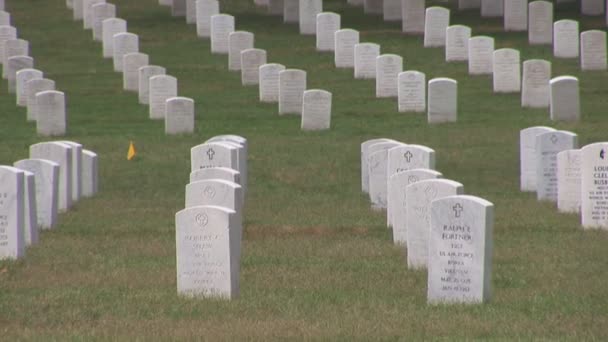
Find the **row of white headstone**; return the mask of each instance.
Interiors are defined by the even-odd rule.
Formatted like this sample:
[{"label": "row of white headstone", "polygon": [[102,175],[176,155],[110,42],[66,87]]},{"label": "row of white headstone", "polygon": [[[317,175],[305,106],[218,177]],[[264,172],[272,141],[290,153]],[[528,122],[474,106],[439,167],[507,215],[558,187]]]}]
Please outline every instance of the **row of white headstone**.
[{"label": "row of white headstone", "polygon": [[123,90],[133,92],[138,92],[139,103],[149,105],[149,118],[155,120],[165,120],[165,134],[176,134],[193,133],[195,125],[195,104],[193,99],[178,96],[177,78],[165,74],[165,68],[154,65],[149,65],[149,55],[139,52],[139,36],[127,31],[127,22],[123,19],[116,17],[116,5],[100,0],[74,0],[71,5],[73,10],[73,20],[83,20],[83,28],[92,30],[94,40],[102,42],[103,58],[112,58],[114,71],[123,73]]},{"label": "row of white headstone", "polygon": [[247,188],[247,140],[241,136],[220,134],[191,149],[191,169],[190,178],[185,190],[185,208],[177,213],[175,217],[176,236],[177,278],[177,288],[178,294],[189,297],[217,297],[225,299],[231,299],[239,295],[240,264],[244,201]]},{"label": "row of white headstone", "polygon": [[537,192],[537,200],[542,200],[556,202],[558,210],[565,213],[580,213],[582,226],[586,228],[595,228],[608,229],[608,142],[590,144],[578,149],[578,136],[571,132],[559,130],[543,126],[536,126],[520,130],[520,190],[528,192]]},{"label": "row of white headstone", "polygon": [[368,140],[361,144],[361,181],[362,191],[369,194],[374,210],[387,209],[387,226],[392,227],[394,243],[406,248],[408,269],[428,269],[428,287],[427,298],[429,303],[480,303],[490,298],[493,216],[493,204],[478,197],[464,195],[463,184],[442,178],[442,174],[435,170],[435,151],[425,146],[405,143],[390,139],[381,138]]},{"label": "row of white headstone", "polygon": [[56,225],[58,213],[65,212],[83,197],[90,197],[96,194],[98,190],[98,157],[94,152],[84,149],[81,144],[70,141],[54,141],[34,144],[30,146],[29,159],[18,160],[11,166],[0,166],[0,259],[17,259],[24,256],[26,247],[39,243],[39,230],[53,229]]}]

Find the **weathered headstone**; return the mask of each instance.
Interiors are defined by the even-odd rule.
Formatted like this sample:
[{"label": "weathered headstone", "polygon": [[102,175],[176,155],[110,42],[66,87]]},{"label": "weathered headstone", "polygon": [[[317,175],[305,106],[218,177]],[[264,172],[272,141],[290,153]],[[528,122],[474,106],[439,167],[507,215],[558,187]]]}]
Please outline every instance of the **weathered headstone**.
[{"label": "weathered headstone", "polygon": [[259,71],[261,66],[267,64],[267,55],[266,50],[252,48],[241,51],[241,81],[243,86],[252,85],[258,85],[260,77]]},{"label": "weathered headstone", "polygon": [[552,132],[543,133],[536,136],[535,148],[536,158],[536,167],[537,199],[557,202],[558,185],[557,176],[557,153],[566,150],[578,148],[578,138],[576,134],[565,131],[550,131]]},{"label": "weathered headstone", "polygon": [[271,63],[260,66],[259,71],[259,98],[261,102],[268,102],[275,103],[279,101],[279,73],[285,70],[285,66],[280,64],[274,63]]},{"label": "weathered headstone", "polygon": [[426,108],[426,78],[425,74],[420,72],[411,70],[399,73],[398,78],[398,108],[399,112],[424,112]]},{"label": "weathered headstone", "polygon": [[495,50],[493,54],[493,91],[500,93],[519,92],[521,88],[521,79],[520,54],[518,50],[507,48]]},{"label": "weathered headstone", "polygon": [[368,184],[369,194],[373,209],[378,209],[387,208],[387,185],[388,181],[387,177],[388,159],[388,150],[394,147],[406,144],[396,141],[392,141],[381,141],[375,144],[371,145],[367,148]]},{"label": "weathered headstone", "polygon": [[219,1],[215,0],[196,0],[196,16],[197,36],[205,38],[211,36],[211,17],[214,15],[219,14]]},{"label": "weathered headstone", "polygon": [[425,0],[402,0],[402,32],[413,34],[423,34],[425,30]]},{"label": "weathered headstone", "polygon": [[173,97],[176,97],[178,92],[178,82],[175,77],[168,75],[158,75],[149,78],[149,119],[158,119],[165,120],[166,100]]},{"label": "weathered headstone", "polygon": [[496,17],[502,17],[504,12],[503,7],[503,0],[481,0],[481,15],[483,18]]},{"label": "weathered headstone", "polygon": [[387,97],[398,97],[398,75],[403,69],[403,61],[402,57],[394,54],[384,54],[376,57],[376,97],[380,98]]},{"label": "weathered headstone", "polygon": [[304,91],[303,98],[301,128],[303,130],[325,130],[330,128],[332,100],[332,94],[324,90],[316,89],[313,89]]},{"label": "weathered headstone", "polygon": [[557,204],[559,212],[572,213],[579,213],[581,205],[581,150],[579,149],[563,150],[557,154]]},{"label": "weathered headstone", "polygon": [[32,57],[26,56],[14,56],[9,58],[3,69],[7,71],[8,89],[8,93],[17,93],[16,74],[21,70],[34,68],[34,61]]},{"label": "weathered headstone", "polygon": [[553,25],[553,4],[547,1],[537,0],[529,3],[528,26],[528,35],[529,43],[535,45],[548,44],[552,44],[553,32],[552,33]]},{"label": "weathered headstone", "polygon": [[468,60],[468,43],[471,36],[471,28],[467,26],[461,25],[451,25],[446,30],[446,40],[445,57],[447,62],[456,61],[464,61]]},{"label": "weathered headstone", "polygon": [[59,142],[42,142],[30,146],[30,158],[37,159],[43,159],[52,161],[59,165],[58,196],[58,202],[57,207],[60,212],[66,212],[72,205],[72,172],[73,168],[72,163],[72,155],[71,148],[69,145]]},{"label": "weathered headstone", "polygon": [[427,117],[428,123],[434,123],[455,122],[457,119],[457,81],[449,78],[436,78],[429,81],[428,86],[428,100]]},{"label": "weathered headstone", "polygon": [[590,30],[581,33],[580,44],[580,50],[581,70],[605,70],[608,68],[606,50],[606,32],[598,30]]},{"label": "weathered headstone", "polygon": [[[406,187],[405,192],[406,204],[405,213],[406,238],[407,252],[407,260],[408,268],[413,269],[426,269],[428,261],[428,251],[430,228],[431,203],[435,200],[446,197],[464,194],[463,184],[451,180],[443,179],[427,179],[412,183]],[[402,243],[406,241],[395,241],[395,243],[401,242]]]},{"label": "weathered headstone", "polygon": [[193,182],[210,179],[219,179],[228,181],[233,182],[239,184],[241,183],[240,178],[240,172],[236,170],[230,168],[222,167],[210,167],[208,168],[198,169],[191,172],[190,175],[189,180],[191,183]]},{"label": "weathered headstone", "polygon": [[50,160],[42,159],[24,159],[14,163],[14,167],[34,173],[36,195],[37,223],[40,229],[51,229],[55,224],[57,219],[58,205],[58,193],[60,165]]},{"label": "weathered headstone", "polygon": [[139,38],[136,34],[125,32],[121,33],[113,35],[113,61],[114,71],[119,72],[123,72],[123,57],[127,54],[132,53],[139,52]]},{"label": "weathered headstone", "polygon": [[233,31],[229,35],[228,70],[235,71],[241,71],[241,53],[243,50],[250,49],[254,48],[254,34],[250,32],[242,31]]},{"label": "weathered headstone", "polygon": [[430,304],[449,303],[483,303],[490,299],[491,293],[491,284],[493,240],[494,207],[492,203],[478,197],[463,195],[445,197],[434,201],[431,205],[431,226],[429,238],[428,265],[428,292],[427,299]]},{"label": "weathered headstone", "polygon": [[354,77],[358,79],[375,79],[376,75],[376,60],[380,53],[380,45],[373,43],[360,43],[355,45],[354,50]]},{"label": "weathered headstone", "polygon": [[302,70],[294,69],[287,69],[279,72],[279,115],[288,114],[294,114],[301,115],[302,109],[303,94],[307,87],[306,72]]},{"label": "weathered headstone", "polygon": [[211,27],[210,31],[211,45],[211,52],[218,54],[229,54],[229,37],[230,33],[234,32],[235,28],[235,20],[233,16],[226,14],[216,14],[211,16]]},{"label": "weathered headstone", "polygon": [[129,91],[138,92],[139,88],[139,70],[140,68],[148,65],[149,61],[149,57],[147,54],[136,52],[132,53],[128,53],[123,56],[123,90]]},{"label": "weathered headstone", "polygon": [[142,67],[138,69],[138,98],[140,104],[149,104],[149,81],[151,77],[166,74],[166,69],[163,67],[155,65],[148,65]]},{"label": "weathered headstone", "polygon": [[66,134],[67,122],[65,99],[65,95],[63,92],[52,90],[38,92],[35,97],[36,104],[35,108],[37,134],[44,136],[60,136]]},{"label": "weathered headstone", "polygon": [[10,26],[11,24],[11,18],[10,13],[7,12],[3,10],[1,11],[0,12],[0,26]]},{"label": "weathered headstone", "polygon": [[187,208],[195,206],[210,205],[222,207],[230,209],[241,215],[242,211],[243,200],[242,187],[237,183],[225,180],[217,179],[208,179],[192,182],[187,184],[185,192],[185,207]]},{"label": "weathered headstone", "polygon": [[171,97],[166,100],[165,122],[165,134],[169,135],[176,134],[193,133],[194,131],[195,115],[194,100],[184,97]]},{"label": "weathered headstone", "polygon": [[575,58],[579,57],[579,24],[576,20],[562,19],[564,20],[559,20],[554,23],[553,34],[553,56],[560,58]]},{"label": "weathered headstone", "polygon": [[110,18],[102,21],[102,36],[103,58],[113,58],[114,50],[114,35],[127,32],[127,23],[124,19],[116,18]]},{"label": "weathered headstone", "polygon": [[283,19],[284,23],[298,23],[299,21],[299,0],[283,0]]},{"label": "weathered headstone", "polygon": [[571,76],[559,76],[550,80],[550,118],[554,121],[578,121],[580,118],[580,100],[578,78]]},{"label": "weathered headstone", "polygon": [[92,15],[92,7],[95,5],[107,2],[104,0],[83,0],[83,28],[86,29],[92,29],[93,18]]},{"label": "weathered headstone", "polygon": [[191,148],[191,172],[200,169],[215,167],[224,167],[233,169],[239,171],[238,162],[238,147],[221,142],[211,142],[198,145]]},{"label": "weathered headstone", "polygon": [[608,154],[608,143],[604,142],[600,142],[584,146],[581,150],[582,165],[581,168],[581,217],[583,228],[587,229],[594,228],[608,229]]},{"label": "weathered headstone", "polygon": [[96,41],[103,41],[103,21],[110,18],[114,18],[116,15],[116,7],[114,4],[106,3],[99,3],[92,6],[92,21],[93,39]]},{"label": "weathered headstone", "polygon": [[445,46],[446,38],[446,30],[449,25],[450,19],[450,11],[442,7],[434,6],[426,9],[425,15],[424,38],[424,47],[441,47]]},{"label": "weathered headstone", "polygon": [[5,80],[7,77],[7,67],[8,59],[15,56],[29,56],[29,42],[25,40],[21,39],[10,39],[3,42],[3,53],[4,51],[3,60],[3,72],[2,76]]},{"label": "weathered headstone", "polygon": [[468,48],[468,73],[471,75],[492,74],[493,66],[494,38],[483,36],[476,36],[469,39]]},{"label": "weathered headstone", "polygon": [[72,203],[79,201],[82,195],[82,154],[83,148],[81,144],[71,141],[57,141],[71,147],[72,161],[72,187],[71,185],[72,193]]},{"label": "weathered headstone", "polygon": [[394,140],[383,138],[379,138],[375,139],[371,139],[361,143],[361,164],[360,168],[362,192],[369,193],[369,178],[368,157],[369,157],[368,153],[368,149],[370,146],[380,142],[389,142]]},{"label": "weathered headstone", "polygon": [[24,171],[8,166],[0,166],[0,260],[7,259],[17,259],[22,257],[25,253],[24,222],[24,210],[23,206],[24,190]]},{"label": "weathered headstone", "polygon": [[552,127],[536,126],[524,129],[520,131],[520,137],[519,141],[520,147],[520,190],[527,192],[535,192],[537,189],[537,183],[536,140],[536,136],[544,133],[556,131]]},{"label": "weathered headstone", "polygon": [[299,0],[299,24],[300,34],[309,35],[316,35],[316,19],[317,15],[323,11],[323,4],[322,0]]},{"label": "weathered headstone", "polygon": [[98,158],[97,154],[89,150],[83,149],[82,152],[82,197],[91,197],[98,192]]},{"label": "weathered headstone", "polygon": [[523,66],[522,93],[522,107],[543,108],[549,107],[549,96],[550,98],[549,84],[551,77],[551,63],[545,60],[533,59],[531,60],[524,61]]},{"label": "weathered headstone", "polygon": [[528,0],[504,0],[504,31],[526,31],[528,27]]},{"label": "weathered headstone", "polygon": [[27,121],[36,121],[37,116],[36,111],[37,111],[36,94],[43,91],[50,90],[55,90],[55,81],[48,79],[33,79],[26,82],[25,86],[27,111]]},{"label": "weathered headstone", "polygon": [[11,26],[5,25],[1,26],[0,27],[0,63],[4,64],[4,60],[5,50],[4,45],[6,41],[11,40],[17,39],[17,33],[16,28]]},{"label": "weathered headstone", "polygon": [[241,176],[240,177],[241,181],[239,183],[243,187],[243,191],[246,192],[247,190],[248,160],[248,144],[247,139],[241,136],[229,134],[224,135],[218,135],[209,139],[204,143],[220,142],[237,148],[237,169]]},{"label": "weathered headstone", "polygon": [[402,17],[402,0],[383,0],[383,21],[401,21]]},{"label": "weathered headstone", "polygon": [[359,43],[359,32],[355,30],[349,29],[342,29],[335,32],[335,49],[334,60],[336,68],[353,68],[355,65],[355,60],[354,51],[355,45]]},{"label": "weathered headstone", "polygon": [[43,72],[39,70],[26,68],[19,70],[16,74],[16,101],[17,105],[23,107],[27,106],[26,83],[31,80],[36,79],[43,79]]},{"label": "weathered headstone", "polygon": [[326,12],[317,14],[316,25],[316,51],[334,51],[335,42],[334,35],[336,31],[340,30],[341,26],[341,18],[339,14],[331,12]]}]

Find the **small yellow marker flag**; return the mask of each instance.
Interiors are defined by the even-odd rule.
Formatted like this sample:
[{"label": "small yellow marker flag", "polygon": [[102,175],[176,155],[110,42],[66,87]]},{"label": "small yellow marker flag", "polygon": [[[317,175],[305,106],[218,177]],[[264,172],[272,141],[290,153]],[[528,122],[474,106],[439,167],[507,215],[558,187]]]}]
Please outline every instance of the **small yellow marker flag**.
[{"label": "small yellow marker flag", "polygon": [[130,141],[130,143],[127,156],[127,160],[131,160],[135,157],[136,153],[134,145],[132,141]]}]

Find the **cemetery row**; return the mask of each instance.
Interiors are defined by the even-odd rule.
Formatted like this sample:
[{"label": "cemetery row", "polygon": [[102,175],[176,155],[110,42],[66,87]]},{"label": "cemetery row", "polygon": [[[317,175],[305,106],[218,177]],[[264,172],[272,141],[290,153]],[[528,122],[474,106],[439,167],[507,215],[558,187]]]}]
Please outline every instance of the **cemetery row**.
[{"label": "cemetery row", "polygon": [[45,230],[52,229],[56,226],[58,213],[65,212],[83,197],[90,197],[96,194],[98,190],[98,158],[96,153],[85,149],[81,144],[70,141],[53,141],[38,143],[30,146],[30,158],[17,161],[12,166],[0,165],[0,259],[17,259],[23,257],[25,253],[25,247],[39,243],[39,230]]}]

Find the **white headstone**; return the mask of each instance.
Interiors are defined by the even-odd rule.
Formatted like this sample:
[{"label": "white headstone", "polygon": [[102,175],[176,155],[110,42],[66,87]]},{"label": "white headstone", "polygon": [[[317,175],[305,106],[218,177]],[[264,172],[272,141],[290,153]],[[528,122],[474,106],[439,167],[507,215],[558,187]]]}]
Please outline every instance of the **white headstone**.
[{"label": "white headstone", "polygon": [[355,45],[354,50],[354,77],[358,79],[375,79],[376,75],[376,62],[377,58],[380,54],[380,45],[373,43],[360,43]]},{"label": "white headstone", "polygon": [[483,36],[476,36],[469,39],[468,48],[468,73],[471,75],[492,74],[493,66],[494,38]]},{"label": "white headstone", "polygon": [[402,57],[394,54],[384,54],[376,57],[376,97],[380,98],[385,97],[398,97],[398,75],[403,69],[403,61]]},{"label": "white headstone", "polygon": [[83,5],[83,1],[85,0],[73,0],[73,19],[74,21],[83,20],[83,10],[84,12]]},{"label": "white headstone", "polygon": [[189,183],[186,187],[185,194],[185,208],[204,205],[212,205],[227,208],[235,211],[238,215],[242,215],[243,196],[242,192],[243,190],[239,184],[230,181],[219,179],[206,179]]},{"label": "white headstone", "polygon": [[451,25],[446,30],[446,40],[445,57],[447,62],[456,61],[464,61],[468,60],[468,43],[471,36],[471,28],[467,26],[459,25]]},{"label": "white headstone", "polygon": [[27,111],[27,121],[35,121],[37,117],[36,110],[37,112],[36,94],[43,91],[50,90],[55,90],[55,81],[48,79],[33,79],[26,82],[25,86]]},{"label": "white headstone", "polygon": [[499,17],[503,16],[503,0],[481,0],[481,15],[483,18],[494,17]]},{"label": "white headstone", "polygon": [[163,67],[155,65],[148,65],[142,67],[138,69],[138,98],[140,104],[149,104],[149,79],[154,76],[162,75],[166,75],[166,69]]},{"label": "white headstone", "polygon": [[170,98],[178,96],[178,82],[175,77],[168,75],[158,75],[149,78],[149,119],[158,119],[165,120],[166,104],[166,100]]},{"label": "white headstone", "polygon": [[172,134],[176,134],[193,133],[194,131],[195,115],[194,100],[186,97],[171,97],[166,100],[165,125],[165,134],[171,135]]},{"label": "white headstone", "polygon": [[25,170],[23,170],[24,176],[24,191],[23,202],[24,220],[24,242],[26,247],[32,245],[37,244],[39,240],[39,228],[37,222],[36,192],[35,183],[35,177],[33,173]]},{"label": "white headstone", "polygon": [[504,0],[504,31],[526,31],[528,27],[528,0]]},{"label": "white headstone", "polygon": [[51,229],[56,224],[58,209],[58,190],[60,165],[50,160],[42,159],[24,159],[14,163],[14,167],[34,173],[36,194],[37,224],[40,229]]},{"label": "white headstone", "polygon": [[575,58],[579,57],[579,23],[574,20],[564,19],[555,22],[553,30],[553,56],[560,58]]},{"label": "white headstone", "polygon": [[230,168],[222,167],[210,167],[208,168],[198,169],[191,172],[189,179],[190,183],[198,181],[212,179],[219,179],[240,184],[241,182],[240,172],[236,170]]},{"label": "white headstone", "polygon": [[582,224],[585,229],[594,228],[608,229],[608,207],[606,204],[608,200],[608,143],[604,142],[600,142],[584,146],[581,150],[582,165],[581,170],[581,214]]},{"label": "white headstone", "polygon": [[242,31],[237,31],[229,33],[229,50],[228,65],[228,69],[234,71],[241,71],[241,53],[243,50],[250,49],[254,48],[254,34],[250,32]]},{"label": "white headstone", "polygon": [[92,21],[93,39],[96,41],[103,41],[103,21],[110,18],[114,18],[116,15],[116,7],[114,4],[106,3],[100,3],[92,6]]},{"label": "white headstone", "polygon": [[[407,260],[408,268],[413,269],[426,269],[428,261],[428,251],[430,228],[431,204],[434,200],[450,196],[460,195],[464,194],[463,184],[451,180],[443,179],[427,179],[412,183],[406,187],[405,192],[406,204],[405,213],[406,238],[407,250]],[[402,243],[406,241],[399,241]]]},{"label": "white headstone", "polygon": [[26,56],[14,56],[9,58],[7,63],[4,67],[7,73],[8,87],[8,93],[17,93],[16,74],[21,70],[34,68],[34,61],[32,57]]},{"label": "white headstone", "polygon": [[125,32],[121,33],[113,35],[113,59],[114,71],[119,72],[123,72],[123,59],[124,55],[131,53],[139,52],[139,39],[137,35],[132,33]]},{"label": "white headstone", "polygon": [[578,78],[571,76],[559,76],[550,80],[550,118],[554,121],[578,121],[580,118],[580,100]]},{"label": "white headstone", "polygon": [[222,142],[211,142],[198,145],[191,148],[191,172],[200,169],[215,167],[224,167],[233,169],[239,171],[238,162],[238,147]]},{"label": "white headstone", "polygon": [[428,102],[427,117],[428,123],[432,123],[455,122],[457,119],[457,81],[449,78],[436,78],[429,81],[428,86]]},{"label": "white headstone", "polygon": [[423,34],[425,30],[425,0],[402,0],[402,32],[413,34]]},{"label": "white headstone", "polygon": [[43,72],[39,70],[26,68],[19,70],[16,74],[16,99],[17,105],[23,107],[27,106],[26,83],[31,80],[36,79],[43,79]]},{"label": "white headstone", "polygon": [[44,136],[60,136],[66,134],[67,122],[65,98],[65,94],[63,92],[52,90],[49,90],[36,93],[36,126],[38,134]]},{"label": "white headstone", "polygon": [[355,65],[355,53],[354,51],[355,45],[359,43],[359,32],[355,30],[349,29],[342,29],[335,32],[335,49],[334,60],[336,68],[353,68]]},{"label": "white headstone", "polygon": [[5,66],[3,69],[3,78],[7,79],[6,78],[7,73],[6,72],[6,66],[8,59],[14,56],[29,56],[29,42],[25,40],[21,39],[8,39],[3,42],[3,49],[2,49],[4,53],[3,58],[3,65]]},{"label": "white headstone", "polygon": [[590,30],[581,33],[580,48],[580,57],[582,70],[607,70],[606,39],[606,32],[598,30]]},{"label": "white headstone", "polygon": [[368,157],[369,157],[368,150],[370,146],[380,142],[387,142],[394,141],[390,139],[382,138],[378,138],[376,139],[372,139],[365,141],[361,145],[361,180],[362,192],[369,193],[369,178]]},{"label": "white headstone", "polygon": [[58,196],[58,207],[59,212],[66,212],[72,205],[72,172],[73,168],[72,161],[72,155],[71,146],[60,142],[42,142],[30,146],[30,158],[39,159],[45,159],[56,163],[59,165]]},{"label": "white headstone", "polygon": [[211,37],[211,17],[214,15],[219,14],[219,1],[215,0],[196,0],[196,15],[197,37]]},{"label": "white headstone", "polygon": [[0,166],[0,260],[7,259],[17,259],[24,256],[25,250],[24,223],[24,171],[8,166]]},{"label": "white headstone", "polygon": [[72,187],[71,185],[72,193],[72,203],[79,201],[82,195],[82,153],[83,149],[81,144],[71,141],[57,141],[71,147],[72,161]]},{"label": "white headstone", "polygon": [[537,126],[524,129],[520,131],[520,191],[535,192],[537,189],[537,183],[536,140],[536,136],[544,133],[556,131],[553,128],[541,126]]},{"label": "white headstone", "polygon": [[114,35],[120,33],[127,33],[127,23],[124,19],[116,18],[110,18],[102,21],[102,36],[103,58],[113,58],[114,50]]},{"label": "white headstone", "polygon": [[557,204],[559,212],[572,213],[579,213],[581,205],[581,150],[579,149],[563,150],[557,154]]},{"label": "white headstone", "polygon": [[536,136],[535,148],[536,156],[536,167],[537,199],[557,202],[558,185],[557,176],[557,153],[566,150],[578,148],[578,138],[576,134],[565,131],[554,131],[543,133]]},{"label": "white headstone", "polygon": [[97,4],[103,3],[107,2],[104,0],[83,0],[83,28],[86,29],[92,29],[93,20],[92,11],[92,7]]},{"label": "white headstone", "polygon": [[332,100],[332,94],[324,90],[317,89],[305,90],[303,96],[303,104],[301,126],[301,130],[325,130],[330,128]]},{"label": "white headstone", "polygon": [[431,226],[429,238],[428,265],[428,294],[427,299],[429,303],[461,303],[465,304],[486,302],[491,297],[491,282],[493,242],[494,207],[492,203],[478,197],[463,195],[445,197],[434,201],[431,205]]},{"label": "white headstone", "polygon": [[241,81],[243,86],[252,85],[258,85],[260,77],[259,71],[261,66],[267,64],[267,55],[266,50],[252,48],[241,51]]},{"label": "white headstone", "polygon": [[317,14],[316,25],[316,51],[334,51],[334,47],[335,43],[334,34],[336,31],[340,30],[341,26],[341,19],[340,15],[332,12],[326,12]]},{"label": "white headstone", "polygon": [[136,52],[132,53],[128,53],[123,56],[123,90],[129,91],[138,92],[139,88],[139,69],[144,66],[147,66],[149,62],[149,57],[147,54]]},{"label": "white headstone", "polygon": [[424,47],[441,47],[445,46],[446,40],[446,30],[450,22],[450,11],[442,7],[434,6],[426,9],[425,15],[424,38]]},{"label": "white headstone", "polygon": [[237,182],[243,187],[243,191],[246,192],[247,190],[247,180],[248,168],[247,164],[248,154],[248,143],[246,138],[236,135],[228,134],[226,135],[218,135],[209,139],[204,143],[218,142],[227,144],[237,148],[237,169],[241,176],[240,177],[241,181]]},{"label": "white headstone", "polygon": [[4,64],[4,54],[5,56],[4,47],[4,43],[8,40],[12,40],[17,39],[17,35],[16,28],[8,25],[4,25],[0,26],[0,63]]},{"label": "white headstone", "polygon": [[280,64],[274,63],[270,63],[260,66],[259,71],[259,98],[261,102],[269,102],[274,103],[278,102],[279,98],[279,73],[285,70],[285,66]]},{"label": "white headstone", "polygon": [[299,21],[299,0],[283,0],[283,19],[284,23],[298,23]]},{"label": "white headstone", "polygon": [[279,72],[279,115],[288,114],[294,114],[301,115],[302,111],[303,94],[307,87],[306,72],[302,70],[294,69],[287,69]]},{"label": "white headstone", "polygon": [[211,45],[211,52],[218,54],[229,54],[229,37],[230,33],[234,32],[235,28],[235,20],[233,16],[226,14],[216,14],[211,16],[211,27],[210,31]]},{"label": "white headstone", "polygon": [[551,63],[545,60],[533,59],[531,60],[524,61],[523,66],[522,93],[522,107],[543,108],[549,107],[549,84],[551,77]]},{"label": "white headstone", "polygon": [[399,73],[398,78],[398,108],[399,112],[424,112],[426,108],[426,78],[425,74],[420,72],[411,70]]},{"label": "white headstone", "polygon": [[383,0],[383,21],[401,21],[402,17],[402,0]]},{"label": "white headstone", "polygon": [[0,26],[10,26],[11,24],[11,18],[10,13],[7,12],[3,10],[1,11],[0,12]]},{"label": "white headstone", "polygon": [[553,32],[552,33],[553,25],[553,4],[547,1],[537,0],[529,3],[528,28],[528,35],[529,43],[534,45],[547,44],[552,44]]},{"label": "white headstone", "polygon": [[89,150],[83,149],[82,152],[82,197],[91,197],[98,192],[98,158],[97,154]]},{"label": "white headstone", "polygon": [[369,194],[373,209],[378,209],[387,208],[387,185],[388,181],[387,177],[388,161],[388,150],[394,147],[406,144],[396,141],[381,141],[375,144],[371,145],[367,148],[368,183]]},{"label": "white headstone", "polygon": [[493,88],[494,92],[502,93],[515,92],[519,92],[521,88],[521,79],[520,54],[518,50],[506,48],[494,50],[493,57]]},{"label": "white headstone", "polygon": [[602,0],[581,0],[581,14],[586,15],[594,16],[595,15],[602,15],[604,12],[604,1]]},{"label": "white headstone", "polygon": [[322,0],[299,0],[299,24],[300,34],[309,35],[316,35],[316,19],[317,15],[323,11],[323,4]]}]

